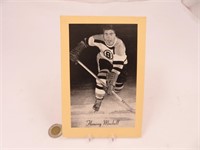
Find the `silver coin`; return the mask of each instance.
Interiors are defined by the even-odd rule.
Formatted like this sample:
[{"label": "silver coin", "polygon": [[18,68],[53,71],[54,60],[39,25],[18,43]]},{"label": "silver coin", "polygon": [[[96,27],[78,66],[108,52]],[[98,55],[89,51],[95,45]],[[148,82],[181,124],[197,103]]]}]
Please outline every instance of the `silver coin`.
[{"label": "silver coin", "polygon": [[54,124],[49,128],[48,132],[49,136],[53,138],[57,138],[61,136],[62,134],[62,125],[60,124]]}]

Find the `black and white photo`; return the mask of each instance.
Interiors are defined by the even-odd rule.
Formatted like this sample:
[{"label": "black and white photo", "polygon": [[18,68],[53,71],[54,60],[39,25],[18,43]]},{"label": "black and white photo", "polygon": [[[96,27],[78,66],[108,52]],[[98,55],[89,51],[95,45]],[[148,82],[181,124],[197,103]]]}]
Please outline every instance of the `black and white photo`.
[{"label": "black and white photo", "polygon": [[70,66],[70,93],[71,115],[71,128],[88,127],[102,127],[106,128],[113,127],[134,127],[135,121],[136,86],[137,62],[137,24],[69,24]]}]

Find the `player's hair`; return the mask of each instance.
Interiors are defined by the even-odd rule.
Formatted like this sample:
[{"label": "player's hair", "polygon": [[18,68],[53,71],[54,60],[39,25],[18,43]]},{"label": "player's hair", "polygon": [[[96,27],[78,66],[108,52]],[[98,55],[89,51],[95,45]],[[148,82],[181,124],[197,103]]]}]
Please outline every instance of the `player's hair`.
[{"label": "player's hair", "polygon": [[113,25],[110,24],[104,25],[102,27],[103,34],[105,30],[113,30],[116,34],[115,27],[114,29]]}]

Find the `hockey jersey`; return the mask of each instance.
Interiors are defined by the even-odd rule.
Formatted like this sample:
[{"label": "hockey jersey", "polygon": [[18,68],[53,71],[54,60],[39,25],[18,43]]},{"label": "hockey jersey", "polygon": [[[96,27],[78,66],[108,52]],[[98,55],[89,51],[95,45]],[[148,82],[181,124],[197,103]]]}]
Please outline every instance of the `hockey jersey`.
[{"label": "hockey jersey", "polygon": [[100,35],[96,35],[89,37],[88,41],[88,45],[90,46],[94,46],[98,47],[100,51],[98,55],[97,54],[97,59],[105,59],[110,62],[113,66],[113,67],[112,71],[118,74],[120,74],[120,73],[123,68],[124,64],[126,64],[128,63],[127,59],[126,50],[125,46],[122,40],[117,37],[116,38],[113,44],[113,45],[110,46],[106,44],[106,42],[103,37],[103,34],[98,34]]}]

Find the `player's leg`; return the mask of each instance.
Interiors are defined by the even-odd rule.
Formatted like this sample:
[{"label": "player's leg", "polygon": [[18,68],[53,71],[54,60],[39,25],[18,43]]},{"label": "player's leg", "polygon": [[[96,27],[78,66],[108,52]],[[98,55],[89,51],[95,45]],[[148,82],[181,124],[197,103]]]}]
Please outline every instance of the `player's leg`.
[{"label": "player's leg", "polygon": [[[96,111],[98,111],[101,105],[102,100],[103,100],[106,93],[102,84],[97,80],[96,81],[95,93],[95,97],[96,101],[95,99],[95,105],[94,103],[93,109]],[[106,75],[108,71],[105,69],[101,70],[98,74],[98,78],[106,84]]]},{"label": "player's leg", "polygon": [[[103,86],[99,80],[96,80],[96,82],[95,95],[97,99],[103,99],[104,96],[106,92],[105,91]],[[110,71],[107,69],[104,69],[100,70],[100,71],[97,76],[106,86],[106,81],[107,73]]]},{"label": "player's leg", "polygon": [[126,81],[127,73],[127,68],[125,65],[119,76],[118,77],[117,81],[116,82],[114,90],[116,93],[121,91],[123,89],[125,81]]},{"label": "player's leg", "polygon": [[[96,100],[94,105],[93,108],[95,111],[98,111],[101,105],[102,100],[103,100],[106,93],[106,91],[105,91],[103,86],[97,79],[96,81],[95,96],[95,98]],[[110,61],[109,63],[108,61],[103,59],[99,59],[98,62],[98,64],[99,72],[97,76],[98,76],[98,78],[106,84],[107,73],[110,71],[111,67]]]}]

